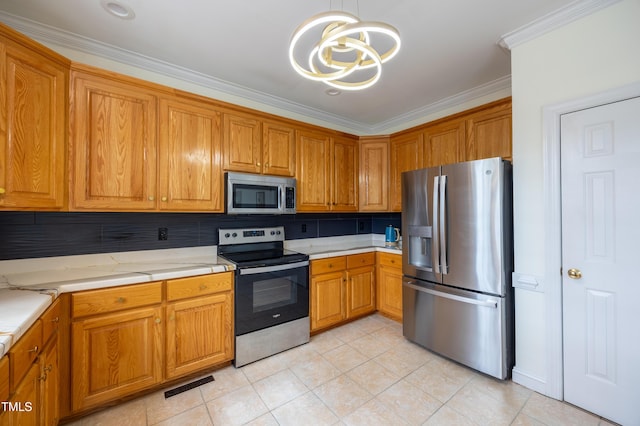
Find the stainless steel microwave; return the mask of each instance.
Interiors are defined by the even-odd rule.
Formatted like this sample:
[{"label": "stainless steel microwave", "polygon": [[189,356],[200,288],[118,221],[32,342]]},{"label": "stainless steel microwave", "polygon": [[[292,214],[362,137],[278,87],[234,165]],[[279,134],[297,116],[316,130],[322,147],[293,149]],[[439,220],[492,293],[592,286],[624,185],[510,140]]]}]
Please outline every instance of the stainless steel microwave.
[{"label": "stainless steel microwave", "polygon": [[227,214],[296,214],[296,179],[276,176],[228,172],[225,175],[225,202]]}]

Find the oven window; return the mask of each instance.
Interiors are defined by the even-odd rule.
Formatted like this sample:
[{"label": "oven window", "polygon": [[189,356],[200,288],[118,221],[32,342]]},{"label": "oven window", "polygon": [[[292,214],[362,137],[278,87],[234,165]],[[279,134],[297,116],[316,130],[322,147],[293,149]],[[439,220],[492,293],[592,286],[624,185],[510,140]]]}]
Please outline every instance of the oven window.
[{"label": "oven window", "polygon": [[278,189],[279,188],[276,186],[241,184],[233,184],[233,208],[270,208],[277,209],[279,204]]},{"label": "oven window", "polygon": [[282,277],[257,281],[253,283],[253,312],[256,313],[271,309],[296,303],[297,297],[297,287],[294,281],[296,277]]}]

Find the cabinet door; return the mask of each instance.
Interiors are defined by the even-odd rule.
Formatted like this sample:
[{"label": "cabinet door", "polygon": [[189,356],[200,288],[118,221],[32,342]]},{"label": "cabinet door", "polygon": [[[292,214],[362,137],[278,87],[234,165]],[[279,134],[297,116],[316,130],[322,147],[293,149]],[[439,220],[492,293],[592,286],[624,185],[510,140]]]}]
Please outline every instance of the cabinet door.
[{"label": "cabinet door", "polygon": [[423,135],[420,130],[419,132],[413,132],[396,137],[391,138],[391,169],[390,202],[392,211],[400,211],[402,199],[401,192],[401,176],[402,172],[421,168],[423,159]]},{"label": "cabinet door", "polygon": [[382,265],[378,266],[377,284],[378,288],[377,295],[377,309],[381,312],[393,318],[400,320],[402,319],[402,273],[401,268]]},{"label": "cabinet door", "polygon": [[297,211],[330,211],[331,156],[330,149],[330,137],[324,134],[304,131],[297,131],[296,137],[297,169]]},{"label": "cabinet door", "polygon": [[262,169],[262,156],[261,131],[260,122],[253,118],[246,116],[228,114],[224,114],[223,125],[223,166],[225,170],[252,173],[261,173]]},{"label": "cabinet door", "polygon": [[464,120],[459,119],[450,122],[446,122],[427,127],[424,134],[424,156],[423,167],[432,167],[464,161],[465,128],[465,124]]},{"label": "cabinet door", "polygon": [[159,168],[159,208],[165,210],[223,211],[222,185],[223,179],[220,155],[221,150],[220,127],[220,114],[206,104],[182,99],[160,99]]},{"label": "cabinet door", "polygon": [[41,403],[39,391],[40,375],[40,366],[37,362],[32,364],[26,375],[17,387],[10,401],[11,405],[9,409],[4,415],[0,414],[0,421],[2,425],[25,426],[40,426],[40,409]]},{"label": "cabinet door", "polygon": [[163,336],[162,307],[149,307],[94,317],[74,322],[72,326],[72,404],[75,411],[97,406],[150,387],[160,382],[162,378],[162,342]]},{"label": "cabinet door", "polygon": [[311,286],[311,307],[310,311],[311,319],[311,331],[313,331],[327,327],[340,322],[346,319],[346,304],[345,271],[332,272],[312,277]]},{"label": "cabinet door", "polygon": [[166,373],[168,378],[178,377],[223,362],[232,360],[234,355],[233,346],[232,296],[229,291],[228,292],[171,303],[167,305],[167,323]]},{"label": "cabinet door", "polygon": [[331,183],[332,189],[332,195],[331,210],[338,211],[357,211],[358,207],[358,148],[356,140],[334,137],[332,143],[332,179]]},{"label": "cabinet door", "polygon": [[374,266],[366,266],[366,267],[351,269],[348,271],[347,292],[347,319],[375,311],[376,307],[375,302],[375,270]]},{"label": "cabinet door", "polygon": [[0,36],[0,208],[17,208],[55,210],[64,208],[66,173],[66,145],[68,102],[68,64],[54,62],[34,51],[12,42]]},{"label": "cabinet door", "polygon": [[72,71],[73,99],[72,132],[70,141],[73,158],[72,208],[78,209],[149,210],[156,208],[157,145],[156,136],[156,98],[154,94],[140,88],[135,84]]},{"label": "cabinet door", "polygon": [[60,415],[60,387],[59,366],[58,339],[56,334],[52,339],[45,349],[40,359],[40,399],[41,403],[40,412],[40,425],[49,426],[57,426]]},{"label": "cabinet door", "polygon": [[512,126],[511,101],[501,104],[473,114],[467,121],[467,145],[466,150],[467,160],[471,160],[495,157],[501,157],[511,161],[512,153]]},{"label": "cabinet door", "polygon": [[262,149],[263,165],[262,170],[264,174],[293,177],[295,174],[296,155],[295,150],[295,132],[293,128],[278,123],[268,122],[263,122],[262,127],[262,137],[263,145]]},{"label": "cabinet door", "polygon": [[359,148],[359,211],[387,211],[389,207],[389,139],[387,138],[373,140],[361,141]]}]

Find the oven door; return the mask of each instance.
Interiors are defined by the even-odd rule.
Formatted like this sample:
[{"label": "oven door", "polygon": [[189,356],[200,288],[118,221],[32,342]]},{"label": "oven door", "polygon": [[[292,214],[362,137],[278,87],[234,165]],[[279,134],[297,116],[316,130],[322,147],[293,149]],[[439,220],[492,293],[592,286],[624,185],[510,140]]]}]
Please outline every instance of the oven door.
[{"label": "oven door", "polygon": [[269,266],[240,268],[236,274],[235,293],[235,327],[237,336],[308,316],[309,312],[309,261]]}]

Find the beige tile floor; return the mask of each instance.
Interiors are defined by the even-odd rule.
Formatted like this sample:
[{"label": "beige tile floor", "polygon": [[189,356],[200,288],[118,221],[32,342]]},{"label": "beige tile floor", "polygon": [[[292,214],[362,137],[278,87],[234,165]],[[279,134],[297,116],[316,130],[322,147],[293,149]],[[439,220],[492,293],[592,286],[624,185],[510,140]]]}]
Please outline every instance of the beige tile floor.
[{"label": "beige tile floor", "polygon": [[411,343],[403,338],[400,324],[376,314],[312,337],[309,343],[237,369],[232,366],[213,372],[215,381],[166,399],[163,390],[75,421],[74,426],[179,425],[403,425],[606,425],[611,424],[594,415],[567,404],[543,396],[510,381],[501,382],[449,361]]}]

